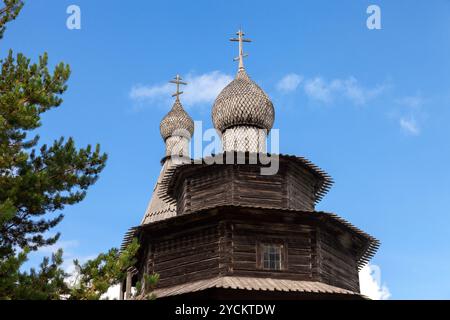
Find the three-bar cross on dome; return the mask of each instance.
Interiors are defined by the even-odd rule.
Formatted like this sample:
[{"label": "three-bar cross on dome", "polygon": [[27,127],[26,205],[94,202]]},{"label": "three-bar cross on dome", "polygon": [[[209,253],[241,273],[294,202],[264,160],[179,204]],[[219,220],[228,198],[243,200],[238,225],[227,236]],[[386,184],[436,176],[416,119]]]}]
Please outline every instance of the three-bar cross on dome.
[{"label": "three-bar cross on dome", "polygon": [[182,81],[181,77],[178,74],[174,79],[169,82],[176,84],[176,91],[172,96],[176,98],[171,110],[169,112],[162,120],[160,124],[160,132],[162,137],[166,144],[166,156],[176,155],[181,156],[188,156],[188,150],[189,142],[194,130],[194,122],[184,109],[180,101],[179,96],[183,93],[180,89],[180,85],[187,85],[187,83]]},{"label": "three-bar cross on dome", "polygon": [[244,68],[243,58],[247,56],[243,51],[243,43],[252,41],[245,38],[241,29],[237,33],[238,37],[229,40],[239,42],[239,56],[233,60],[239,60],[238,71],[234,80],[225,87],[217,97],[214,103],[212,111],[212,119],[215,127],[222,136],[222,143],[224,151],[235,151],[266,152],[266,135],[273,125],[275,114],[273,104],[265,92],[249,77]]},{"label": "three-bar cross on dome", "polygon": [[169,169],[174,165],[173,160],[174,156],[184,159],[189,158],[189,142],[194,130],[194,124],[192,119],[183,108],[179,98],[183,93],[180,89],[180,85],[187,85],[178,74],[174,79],[168,82],[176,84],[176,91],[171,97],[176,97],[172,108],[162,120],[160,124],[160,129],[161,135],[166,145],[165,156],[162,161],[162,167],[144,216],[141,223],[143,225],[172,217],[176,215],[176,206],[167,202],[159,196],[159,191],[161,187],[161,180]]}]

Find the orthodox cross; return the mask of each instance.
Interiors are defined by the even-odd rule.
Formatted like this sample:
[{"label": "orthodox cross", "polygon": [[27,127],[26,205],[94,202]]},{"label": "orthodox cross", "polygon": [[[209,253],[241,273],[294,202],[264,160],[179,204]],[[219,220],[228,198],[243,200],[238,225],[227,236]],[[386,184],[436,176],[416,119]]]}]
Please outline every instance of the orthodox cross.
[{"label": "orthodox cross", "polygon": [[172,93],[172,97],[176,97],[177,101],[179,99],[179,95],[183,94],[183,91],[180,91],[180,85],[187,85],[187,83],[180,80],[182,80],[181,76],[177,74],[175,78],[174,79],[169,81],[171,83],[172,83],[176,84],[176,91],[173,95]]},{"label": "orthodox cross", "polygon": [[243,42],[252,42],[250,41],[252,40],[243,38],[244,34],[242,30],[243,29],[239,29],[237,33],[238,38],[231,38],[230,41],[234,41],[239,42],[239,56],[235,58],[234,57],[234,61],[239,61],[239,70],[240,70],[244,69],[243,58],[248,56],[248,54],[244,54],[243,49]]}]

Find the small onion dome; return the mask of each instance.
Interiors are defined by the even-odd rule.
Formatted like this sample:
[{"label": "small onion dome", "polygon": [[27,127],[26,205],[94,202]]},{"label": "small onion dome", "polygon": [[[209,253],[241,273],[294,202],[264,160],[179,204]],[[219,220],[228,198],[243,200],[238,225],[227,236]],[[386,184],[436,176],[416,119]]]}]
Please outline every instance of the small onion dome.
[{"label": "small onion dome", "polygon": [[160,129],[161,135],[164,141],[168,138],[172,136],[183,136],[190,139],[193,133],[194,129],[194,123],[192,119],[183,108],[178,98],[177,98],[174,103],[172,108],[166,116],[162,120],[160,124]]},{"label": "small onion dome", "polygon": [[244,69],[240,69],[237,74],[235,79],[225,87],[217,97],[214,103],[212,113],[212,119],[216,129],[223,133],[228,128],[235,126],[254,126],[263,129],[269,130],[272,128],[275,114],[273,105],[269,98],[261,88],[253,81],[249,77]]}]

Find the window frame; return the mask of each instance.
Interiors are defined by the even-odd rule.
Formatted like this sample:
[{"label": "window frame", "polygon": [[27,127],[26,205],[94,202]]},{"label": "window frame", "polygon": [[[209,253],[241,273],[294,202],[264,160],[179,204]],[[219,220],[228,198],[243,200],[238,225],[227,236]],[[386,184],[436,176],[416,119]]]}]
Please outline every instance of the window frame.
[{"label": "window frame", "polygon": [[[286,271],[288,266],[287,255],[287,245],[284,241],[280,240],[276,240],[270,239],[272,240],[264,240],[258,241],[257,246],[257,256],[256,263],[257,269],[274,272],[279,272]],[[264,267],[264,247],[276,246],[280,248],[280,269],[273,269]]]}]

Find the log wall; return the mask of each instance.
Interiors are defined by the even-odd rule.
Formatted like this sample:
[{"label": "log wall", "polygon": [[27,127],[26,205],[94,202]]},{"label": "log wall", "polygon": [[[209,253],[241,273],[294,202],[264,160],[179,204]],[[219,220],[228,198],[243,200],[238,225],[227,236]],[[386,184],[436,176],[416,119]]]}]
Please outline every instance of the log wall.
[{"label": "log wall", "polygon": [[[145,248],[146,262],[146,272],[160,274],[159,287],[165,287],[197,280],[227,275],[261,277],[298,280],[317,281],[358,292],[359,288],[357,265],[357,248],[351,245],[357,241],[347,233],[322,224],[320,221],[311,221],[290,216],[279,219],[256,218],[253,214],[243,209],[238,213],[231,213],[228,217],[192,222],[188,225],[178,226],[166,231],[162,230],[149,234]],[[283,263],[282,270],[264,270],[261,265],[259,247],[263,244],[274,243],[283,245]]]},{"label": "log wall", "polygon": [[356,253],[349,242],[342,239],[343,235],[337,235],[332,229],[326,228],[328,229],[320,229],[317,231],[318,241],[318,259],[320,279],[324,282],[332,285],[355,291],[359,291],[359,281],[358,268],[356,258]]},{"label": "log wall", "polygon": [[158,273],[160,276],[159,286],[163,287],[206,278],[218,274],[220,261],[219,256],[219,239],[218,228],[216,224],[212,224],[177,232],[168,234],[151,240],[147,247],[153,249],[147,253],[147,263],[149,273]]},{"label": "log wall", "polygon": [[260,175],[260,165],[212,165],[185,172],[180,178],[175,191],[175,196],[177,203],[177,213],[180,215],[195,212],[212,206],[231,205],[240,205],[260,207],[313,211],[315,204],[315,191],[319,179],[305,169],[295,164],[285,161],[281,161],[278,173],[274,175]]}]

